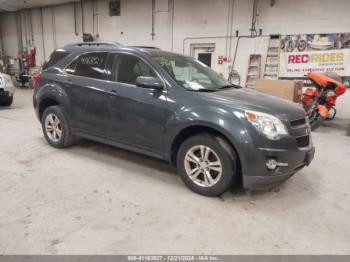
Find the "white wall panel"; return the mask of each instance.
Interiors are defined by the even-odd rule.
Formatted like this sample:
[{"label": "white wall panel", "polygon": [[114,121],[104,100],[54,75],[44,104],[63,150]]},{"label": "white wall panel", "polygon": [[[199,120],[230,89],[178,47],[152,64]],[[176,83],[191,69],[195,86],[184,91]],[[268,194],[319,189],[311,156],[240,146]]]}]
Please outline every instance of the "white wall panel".
[{"label": "white wall panel", "polygon": [[259,7],[259,11],[261,14],[259,21],[262,28],[264,28],[264,33],[282,33],[286,34],[303,33],[319,33],[342,32],[348,32],[350,27],[350,20],[349,16],[350,0],[295,0],[291,1],[287,0],[276,0],[276,3],[274,7],[269,7],[270,0],[260,0]]},{"label": "white wall panel", "polygon": [[2,38],[3,48],[5,55],[13,55],[17,54],[18,48],[17,39],[16,22],[14,13],[2,13],[0,16],[0,23],[2,34],[3,40]]},{"label": "white wall panel", "polygon": [[[232,34],[238,30],[240,35],[249,35],[251,23],[253,0],[156,0],[155,13],[155,35],[153,41],[151,36],[152,28],[152,0],[121,0],[121,15],[109,17],[108,1],[100,0],[96,2],[95,16],[93,16],[93,1],[84,1],[84,32],[98,34],[98,41],[116,41],[126,45],[144,45],[157,46],[168,51],[172,49],[176,52],[190,54],[190,43],[215,43],[215,50],[213,68],[227,76],[229,64],[217,65],[217,59],[219,55],[226,55],[230,48],[225,38],[212,39],[202,37],[226,36],[230,28],[228,24],[230,1],[234,2]],[[277,0],[275,6],[270,7],[270,0],[260,0],[258,9],[259,15],[257,29],[262,28],[263,34],[278,33],[284,34],[291,33],[313,33],[350,31],[350,19],[347,13],[350,8],[350,0],[337,0],[333,1],[323,0]],[[82,21],[80,4],[77,2],[77,21],[78,37],[74,33],[74,17],[73,4],[62,5],[43,8],[45,53],[47,58],[54,48],[73,42],[82,41]],[[267,38],[255,38],[253,39],[241,39],[236,59],[235,67],[244,81],[247,67],[248,55],[252,53],[266,53]],[[1,26],[3,33],[4,52],[11,56],[17,52],[16,26],[13,12],[1,15]],[[39,9],[32,9],[34,43],[38,50],[37,60],[39,64],[43,62],[42,37]],[[228,58],[232,60],[237,39],[233,38]],[[54,13],[54,21],[51,19]]]}]

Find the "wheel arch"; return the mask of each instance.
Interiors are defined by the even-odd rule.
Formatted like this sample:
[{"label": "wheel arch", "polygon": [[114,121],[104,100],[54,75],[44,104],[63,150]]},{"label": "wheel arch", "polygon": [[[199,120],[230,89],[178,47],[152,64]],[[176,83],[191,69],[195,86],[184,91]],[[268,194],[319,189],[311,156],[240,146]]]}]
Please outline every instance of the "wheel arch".
[{"label": "wheel arch", "polygon": [[187,139],[192,136],[200,134],[210,134],[214,136],[217,136],[223,139],[230,147],[231,152],[237,157],[239,173],[241,173],[241,161],[239,151],[238,153],[237,148],[232,140],[233,139],[229,139],[228,135],[223,132],[218,128],[202,124],[197,125],[189,126],[188,126],[184,128],[177,133],[177,134],[172,141],[170,149],[170,162],[172,166],[176,167],[176,159],[178,151],[182,143]]},{"label": "wheel arch", "polygon": [[42,119],[43,114],[46,108],[50,107],[51,106],[60,105],[60,104],[57,99],[51,97],[47,97],[45,98],[40,101],[38,111],[39,109],[39,118]]},{"label": "wheel arch", "polygon": [[39,119],[41,121],[42,116],[46,108],[53,105],[62,106],[64,110],[67,114],[71,114],[72,112],[71,103],[69,97],[65,91],[65,89],[60,84],[56,83],[51,83],[51,82],[42,86],[34,92],[33,103]]}]

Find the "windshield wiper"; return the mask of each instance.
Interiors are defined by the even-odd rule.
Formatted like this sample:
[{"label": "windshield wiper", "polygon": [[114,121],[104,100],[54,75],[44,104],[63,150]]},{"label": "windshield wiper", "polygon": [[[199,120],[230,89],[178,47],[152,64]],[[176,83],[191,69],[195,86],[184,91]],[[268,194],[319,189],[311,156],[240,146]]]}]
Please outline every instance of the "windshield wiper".
[{"label": "windshield wiper", "polygon": [[212,89],[203,89],[193,90],[195,89],[191,90],[190,88],[190,91],[203,92],[214,92],[218,90]]},{"label": "windshield wiper", "polygon": [[206,88],[198,89],[188,89],[189,91],[200,92],[214,92],[219,91],[224,89],[228,89],[232,87],[234,87],[238,88],[234,85],[225,85],[227,86],[223,86],[216,88],[210,89]]},{"label": "windshield wiper", "polygon": [[237,88],[242,88],[238,86],[233,84],[228,84],[230,85],[226,85],[219,87],[220,91],[222,89]]}]

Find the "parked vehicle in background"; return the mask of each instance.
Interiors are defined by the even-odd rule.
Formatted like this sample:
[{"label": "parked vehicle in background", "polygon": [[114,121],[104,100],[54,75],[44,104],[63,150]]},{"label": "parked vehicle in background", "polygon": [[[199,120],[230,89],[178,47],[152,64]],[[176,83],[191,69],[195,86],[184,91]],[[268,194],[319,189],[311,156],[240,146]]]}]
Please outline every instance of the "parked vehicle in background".
[{"label": "parked vehicle in background", "polygon": [[12,103],[15,90],[11,77],[9,75],[2,73],[0,73],[0,106],[10,106]]},{"label": "parked vehicle in background", "polygon": [[104,43],[81,43],[69,45],[55,51],[37,79],[33,99],[33,104],[47,142],[54,147],[63,148],[71,145],[76,137],[83,137],[141,153],[169,161],[172,165],[176,166],[183,181],[189,188],[198,193],[209,196],[218,196],[227,190],[230,186],[243,184],[243,188],[254,189],[270,188],[282,182],[312,161],[314,153],[309,127],[303,109],[291,102],[251,90],[241,88],[228,82],[204,64],[193,58],[152,48],[124,47],[118,44]]},{"label": "parked vehicle in background", "polygon": [[332,75],[332,78],[328,76],[314,73],[310,72],[307,75],[310,80],[314,83],[315,87],[313,88],[308,88],[304,91],[302,102],[305,110],[308,116],[311,128],[313,130],[319,126],[324,120],[333,120],[336,115],[336,111],[335,106],[337,98],[345,93],[346,87],[334,78],[340,78],[336,75]]}]

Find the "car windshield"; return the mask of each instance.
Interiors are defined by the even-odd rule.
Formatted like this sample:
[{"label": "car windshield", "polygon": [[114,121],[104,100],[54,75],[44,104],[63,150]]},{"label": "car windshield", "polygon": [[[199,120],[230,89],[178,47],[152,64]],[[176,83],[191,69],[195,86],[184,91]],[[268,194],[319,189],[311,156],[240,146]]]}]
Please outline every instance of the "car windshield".
[{"label": "car windshield", "polygon": [[200,91],[205,92],[216,91],[229,88],[239,88],[239,87],[230,83],[214,71],[204,64],[197,60],[190,57],[181,56],[181,55],[156,54],[152,56],[154,60],[163,67],[176,82],[188,90],[195,91]]}]

